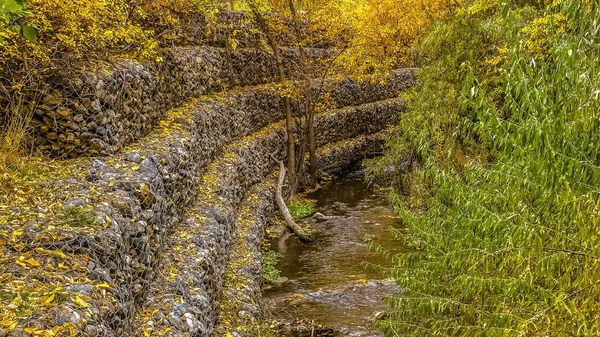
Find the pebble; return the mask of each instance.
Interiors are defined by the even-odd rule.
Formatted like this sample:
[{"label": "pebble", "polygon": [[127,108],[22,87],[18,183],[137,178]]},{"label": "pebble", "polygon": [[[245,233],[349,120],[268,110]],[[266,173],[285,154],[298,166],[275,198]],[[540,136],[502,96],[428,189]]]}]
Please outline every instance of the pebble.
[{"label": "pebble", "polygon": [[275,285],[279,286],[284,284],[288,282],[290,280],[286,277],[278,277],[272,281],[272,284]]},{"label": "pebble", "polygon": [[80,198],[69,198],[65,203],[62,208],[65,211],[74,207],[82,207],[86,205],[87,203],[84,199]]},{"label": "pebble", "polygon": [[25,331],[26,330],[19,328],[15,328],[9,335],[9,337],[30,337],[31,335]]},{"label": "pebble", "polygon": [[67,286],[67,290],[70,292],[78,292],[86,296],[91,296],[93,293],[93,286],[89,284],[75,284]]},{"label": "pebble", "polygon": [[173,311],[173,315],[180,317],[185,316],[183,315],[187,313],[187,311],[185,307],[183,304],[177,304],[176,306],[175,304]]}]

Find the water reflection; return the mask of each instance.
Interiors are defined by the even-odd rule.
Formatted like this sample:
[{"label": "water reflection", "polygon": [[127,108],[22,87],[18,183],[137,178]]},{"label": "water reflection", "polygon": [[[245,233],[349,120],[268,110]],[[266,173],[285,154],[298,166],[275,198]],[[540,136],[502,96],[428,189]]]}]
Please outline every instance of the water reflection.
[{"label": "water reflection", "polygon": [[388,266],[388,262],[383,256],[369,251],[363,239],[367,235],[371,236],[384,247],[393,251],[403,251],[398,242],[393,241],[387,229],[391,226],[398,227],[399,224],[392,209],[383,195],[377,193],[364,182],[362,174],[356,172],[336,179],[327,187],[316,192],[308,197],[317,200],[316,211],[327,216],[327,220],[312,224],[316,231],[313,235],[315,242],[310,245],[303,244],[295,236],[289,236],[284,243],[279,245],[283,256],[278,266],[282,277],[289,278],[288,282],[264,291],[264,298],[275,318],[286,319],[308,319],[324,325],[336,328],[338,336],[380,336],[380,333],[372,328],[370,322],[374,313],[386,309],[383,298],[399,290],[393,282],[385,278],[385,273],[365,270],[361,265],[361,261],[376,265]]}]

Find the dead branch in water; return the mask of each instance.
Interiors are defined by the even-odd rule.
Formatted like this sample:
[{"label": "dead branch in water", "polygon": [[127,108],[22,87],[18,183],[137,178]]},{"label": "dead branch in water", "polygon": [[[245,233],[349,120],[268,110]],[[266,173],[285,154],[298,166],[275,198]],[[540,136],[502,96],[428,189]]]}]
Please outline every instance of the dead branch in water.
[{"label": "dead branch in water", "polygon": [[303,230],[294,220],[284,200],[282,191],[286,173],[286,169],[285,164],[281,161],[276,159],[274,155],[270,154],[271,158],[280,165],[280,172],[276,192],[276,198],[278,206],[282,213],[285,219],[288,226],[303,242],[308,243],[314,242],[313,241],[312,237]]}]

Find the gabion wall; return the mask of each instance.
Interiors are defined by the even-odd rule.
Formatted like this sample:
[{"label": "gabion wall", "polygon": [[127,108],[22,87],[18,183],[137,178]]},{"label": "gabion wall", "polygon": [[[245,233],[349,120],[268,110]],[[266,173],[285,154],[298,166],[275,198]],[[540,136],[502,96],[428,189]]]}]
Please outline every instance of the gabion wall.
[{"label": "gabion wall", "polygon": [[[179,290],[186,283],[172,284],[157,277],[157,271],[162,275],[164,268],[158,268],[162,255],[169,261],[167,248],[173,247],[172,230],[194,225],[197,240],[187,246],[197,248],[199,252],[211,251],[201,269],[213,274],[199,275],[199,268],[181,267],[182,275],[189,271],[194,281],[195,295],[200,296],[186,302],[191,316],[193,308],[203,302],[214,316],[224,261],[219,251],[227,250],[235,221],[232,217],[248,187],[262,179],[274,166],[267,156],[276,150],[283,154],[284,123],[273,123],[282,117],[272,110],[272,102],[251,91],[242,91],[171,111],[152,133],[113,157],[77,161],[72,178],[51,182],[63,197],[60,208],[42,216],[32,213],[21,237],[29,248],[59,249],[65,253],[64,261],[84,261],[83,265],[69,271],[68,278],[59,273],[50,273],[43,281],[44,286],[56,286],[63,300],[60,306],[50,303],[39,307],[35,317],[28,318],[19,329],[34,325],[42,328],[51,328],[66,321],[71,322],[77,329],[93,336],[122,336],[135,335],[133,326],[142,328],[148,322],[134,323],[136,316],[142,318],[153,302],[148,293],[175,294],[163,304],[165,308],[175,308],[175,303],[183,303]],[[391,123],[403,108],[401,100],[393,100],[337,109],[317,116],[316,124],[319,146],[366,133],[377,132]],[[93,227],[79,228],[51,221],[51,215],[66,213],[76,209],[89,209],[94,219]],[[196,323],[190,331],[206,331],[212,323],[201,315],[195,318],[205,326]],[[13,279],[22,279],[29,284],[38,284],[17,270],[10,270]],[[173,312],[166,312],[161,325],[175,324],[181,332],[184,327],[174,318],[174,323],[167,320]],[[363,90],[387,91],[386,87],[357,86],[350,81],[349,86]],[[347,90],[330,95],[342,105]],[[199,220],[192,220],[183,213],[193,203],[193,213]],[[176,253],[177,263],[198,263]],[[69,280],[88,280],[77,286],[68,286]],[[211,175],[210,164],[221,154],[213,168],[219,173]],[[82,311],[77,298],[85,300],[87,307]],[[207,196],[201,193],[209,186],[216,186]],[[196,194],[200,189],[200,196],[196,204]],[[198,254],[188,256],[198,259]],[[212,201],[202,204],[202,200]]]},{"label": "gabion wall", "polygon": [[[147,134],[165,115],[168,110],[179,105],[190,98],[233,87],[254,85],[271,82],[275,79],[274,60],[271,53],[257,49],[239,49],[234,51],[207,46],[172,49],[162,62],[151,64],[123,61],[112,66],[92,73],[82,73],[69,78],[56,79],[56,88],[44,96],[34,112],[32,124],[37,129],[36,147],[47,154],[59,157],[75,157],[83,155],[105,155],[114,153],[127,144]],[[283,48],[288,75],[292,77],[297,75],[296,67],[288,60],[297,59],[298,50]],[[309,49],[309,56],[317,62],[333,55],[336,51],[324,49]]]}]

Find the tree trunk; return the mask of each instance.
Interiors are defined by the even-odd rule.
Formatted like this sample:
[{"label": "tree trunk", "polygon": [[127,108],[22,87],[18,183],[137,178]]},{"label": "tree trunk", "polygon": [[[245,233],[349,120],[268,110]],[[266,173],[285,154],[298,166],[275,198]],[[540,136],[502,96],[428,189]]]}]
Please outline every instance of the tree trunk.
[{"label": "tree trunk", "polygon": [[317,183],[317,170],[316,147],[316,143],[314,125],[314,108],[310,111],[308,123],[309,127],[309,152],[310,170],[310,174],[312,183]]},{"label": "tree trunk", "polygon": [[[313,92],[313,88],[311,79],[312,71],[310,71],[308,64],[308,58],[302,43],[302,34],[299,25],[299,20],[296,9],[294,0],[288,0],[288,4],[293,17],[293,25],[297,39],[300,53],[300,62],[305,79],[306,102],[305,109],[305,126],[306,124],[304,143],[308,137],[309,149],[310,174],[312,183],[316,183],[316,173],[317,169],[316,158],[316,149],[314,127],[314,115]],[[304,149],[299,156],[301,163],[299,166],[298,174],[303,175],[304,171],[304,155],[306,147],[305,142],[302,148]]]},{"label": "tree trunk", "polygon": [[288,209],[284,199],[282,191],[286,173],[286,169],[284,163],[278,160],[273,156],[271,154],[271,158],[278,163],[280,167],[280,172],[276,192],[276,199],[278,206],[282,213],[285,219],[288,226],[303,242],[308,243],[314,242],[310,235],[305,232],[294,220]]},{"label": "tree trunk", "polygon": [[[289,173],[289,180],[291,188],[291,197],[293,197],[297,191],[298,186],[296,170],[295,147],[294,120],[291,111],[291,104],[289,96],[283,96],[286,119],[286,128],[288,149],[287,150],[287,165]],[[269,44],[273,51],[276,62],[279,81],[281,85],[288,85],[282,56],[279,48],[263,16],[254,5],[250,5],[252,11],[256,19],[259,26],[265,35]]]}]

